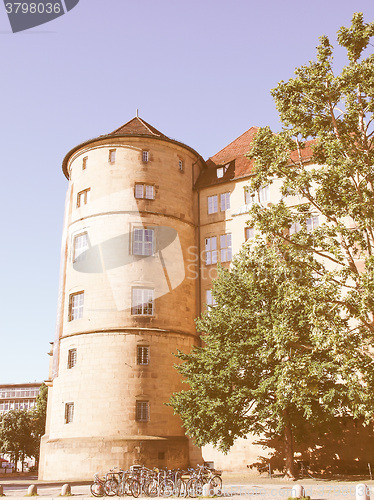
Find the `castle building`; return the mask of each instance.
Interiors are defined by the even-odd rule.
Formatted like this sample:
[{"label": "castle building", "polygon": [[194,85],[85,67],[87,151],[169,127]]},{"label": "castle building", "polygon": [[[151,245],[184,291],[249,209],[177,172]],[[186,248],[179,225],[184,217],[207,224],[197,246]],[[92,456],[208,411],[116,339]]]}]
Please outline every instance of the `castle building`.
[{"label": "castle building", "polygon": [[[254,126],[206,161],[192,148],[168,137],[137,116],[113,132],[87,141],[70,150],[63,160],[63,172],[68,181],[63,232],[57,321],[50,368],[46,432],[42,439],[38,478],[45,480],[91,479],[94,473],[115,467],[128,468],[131,464],[176,468],[213,460],[217,468],[244,470],[265,451],[250,437],[237,440],[226,457],[209,445],[200,450],[185,435],[181,421],[166,404],[171,394],[184,388],[175,367],[177,350],[187,352],[200,341],[193,320],[214,303],[212,281],[217,275],[217,262],[227,267],[244,242],[254,237],[254,229],[247,226],[248,212],[255,202],[267,207],[281,199],[280,180],[252,193],[249,184],[253,164],[246,156],[257,130]],[[317,212],[305,222],[309,231],[325,221]],[[341,458],[351,463],[351,445],[339,447]],[[304,202],[299,197],[288,195],[283,199],[290,207]],[[308,146],[301,151],[307,162],[313,154]],[[360,438],[366,445],[372,442],[370,433]],[[10,402],[10,393],[4,391],[3,405]],[[357,445],[357,436],[354,431],[349,439]],[[366,464],[370,459],[371,447],[367,446]],[[331,443],[330,451],[336,454],[336,443]],[[300,230],[296,225],[290,228],[291,233]]]},{"label": "castle building", "polygon": [[[233,256],[246,240],[254,236],[253,229],[246,226],[248,211],[253,203],[260,202],[265,205],[279,198],[279,189],[275,183],[251,194],[248,185],[252,164],[245,156],[257,130],[254,126],[207,161],[191,148],[167,137],[137,116],[113,132],[87,141],[73,148],[63,159],[63,171],[68,181],[62,246],[58,314],[51,372],[47,384],[49,388],[46,432],[41,444],[39,478],[46,480],[92,478],[93,473],[117,466],[126,468],[135,463],[176,468],[202,461],[201,451],[195,448],[185,435],[181,421],[166,404],[172,393],[184,389],[175,367],[177,350],[188,352],[199,340],[194,321],[207,306],[214,305],[211,289],[218,261],[228,267]],[[255,450],[249,439],[235,448],[230,459],[233,466],[244,468]],[[205,459],[214,459],[220,467],[224,458],[207,448]]]}]

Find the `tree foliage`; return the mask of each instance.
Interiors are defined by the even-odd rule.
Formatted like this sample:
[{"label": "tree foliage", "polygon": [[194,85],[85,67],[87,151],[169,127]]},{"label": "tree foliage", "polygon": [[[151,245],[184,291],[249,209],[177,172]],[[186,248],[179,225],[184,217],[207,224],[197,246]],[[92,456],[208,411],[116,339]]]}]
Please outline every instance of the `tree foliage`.
[{"label": "tree foliage", "polygon": [[[374,134],[373,120],[374,104],[374,54],[365,56],[371,38],[374,34],[374,23],[364,23],[362,13],[355,13],[350,28],[342,27],[337,36],[338,44],[347,51],[347,64],[337,76],[334,72],[333,61],[333,48],[326,36],[321,37],[316,60],[295,70],[295,77],[286,82],[281,82],[272,92],[284,129],[277,135],[268,128],[259,129],[249,156],[255,161],[252,188],[256,189],[265,184],[276,182],[280,185],[283,198],[271,208],[254,207],[249,223],[271,238],[286,241],[301,251],[313,252],[325,265],[323,270],[317,269],[343,285],[342,294],[335,300],[357,323],[363,337],[372,340],[374,329],[373,315],[374,311]],[[313,231],[308,232],[305,227],[306,220],[316,214],[320,214],[323,223]],[[298,223],[302,229],[294,235],[288,234],[292,223]]]},{"label": "tree foliage", "polygon": [[[368,346],[374,334],[374,143],[374,56],[366,54],[374,29],[374,23],[364,23],[362,13],[355,13],[350,28],[343,27],[338,31],[337,43],[347,51],[347,64],[338,75],[334,74],[332,45],[326,35],[320,38],[316,60],[295,70],[295,78],[280,83],[272,92],[284,129],[276,135],[267,127],[259,129],[249,154],[255,165],[251,185],[254,190],[275,182],[281,193],[280,201],[266,208],[258,204],[252,208],[248,224],[257,228],[261,235],[252,247],[245,247],[228,270],[221,269],[213,290],[217,305],[197,321],[198,329],[204,333],[202,347],[195,347],[189,354],[179,352],[178,357],[184,362],[177,366],[190,388],[173,395],[170,404],[183,420],[187,433],[194,438],[197,445],[212,444],[226,452],[238,437],[244,437],[249,433],[282,436],[286,444],[286,468],[293,477],[293,440],[301,437],[306,428],[325,428],[337,416],[363,417],[368,422],[372,417],[374,371],[373,357]],[[306,223],[317,214],[321,217],[321,224],[313,230]],[[291,226],[299,228],[291,234]]]},{"label": "tree foliage", "polygon": [[34,440],[34,449],[32,455],[36,458],[37,462],[39,460],[40,446],[40,441],[45,432],[46,419],[47,409],[48,387],[43,383],[40,388],[39,393],[36,399],[36,405],[33,409],[31,413],[32,421],[31,423],[32,433]]},{"label": "tree foliage", "polygon": [[43,383],[36,400],[36,406],[30,410],[11,410],[3,414],[0,418],[0,451],[10,455],[15,464],[20,460],[23,462],[26,457],[35,457],[38,461],[40,446],[40,440],[45,430],[47,399],[48,387]]},{"label": "tree foliage", "polygon": [[25,457],[33,455],[34,447],[34,439],[32,434],[31,413],[26,410],[10,410],[2,415],[0,423],[0,449],[2,452],[10,455],[15,464],[20,460],[23,462]]},{"label": "tree foliage", "polygon": [[350,415],[355,417],[369,413],[372,402],[371,392],[364,389],[373,385],[371,378],[363,380],[360,374],[369,364],[373,369],[373,362],[368,355],[356,355],[357,330],[352,330],[339,309],[330,305],[339,289],[338,283],[328,282],[315,275],[313,258],[307,253],[302,259],[286,244],[272,244],[260,239],[254,245],[244,247],[229,270],[220,269],[213,291],[217,304],[196,322],[202,333],[203,346],[193,348],[189,354],[179,352],[178,357],[185,362],[176,367],[189,385],[189,389],[173,395],[171,405],[181,417],[187,432],[199,446],[211,443],[226,453],[237,438],[252,433],[283,437],[286,450],[286,470],[291,477],[295,475],[293,460],[293,439],[300,440],[307,428],[325,429],[336,415]]}]

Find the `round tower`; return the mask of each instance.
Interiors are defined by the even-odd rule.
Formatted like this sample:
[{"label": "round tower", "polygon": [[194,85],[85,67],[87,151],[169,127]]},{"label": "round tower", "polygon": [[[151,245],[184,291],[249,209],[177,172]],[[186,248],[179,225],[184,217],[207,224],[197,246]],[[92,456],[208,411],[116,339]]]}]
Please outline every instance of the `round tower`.
[{"label": "round tower", "polygon": [[113,132],[88,141],[72,149],[63,160],[63,171],[69,182],[65,212],[58,316],[49,386],[46,435],[42,438],[39,477],[46,480],[92,478],[93,473],[117,466],[124,468],[136,463],[154,466],[185,467],[189,461],[189,443],[183,432],[180,420],[166,404],[172,393],[182,389],[180,378],[173,366],[177,360],[173,354],[179,349],[187,352],[196,341],[194,318],[199,315],[198,277],[198,206],[194,185],[204,161],[193,149],[164,135],[137,116]]}]

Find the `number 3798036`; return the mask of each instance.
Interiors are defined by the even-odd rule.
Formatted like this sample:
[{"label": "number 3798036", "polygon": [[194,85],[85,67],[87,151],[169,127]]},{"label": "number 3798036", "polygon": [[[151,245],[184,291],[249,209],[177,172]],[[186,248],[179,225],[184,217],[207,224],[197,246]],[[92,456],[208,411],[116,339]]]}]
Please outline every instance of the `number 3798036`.
[{"label": "number 3798036", "polygon": [[36,3],[14,2],[10,3],[6,3],[6,12],[9,14],[44,14],[42,13],[51,14],[59,14],[61,11],[61,4],[57,2],[55,3]]}]

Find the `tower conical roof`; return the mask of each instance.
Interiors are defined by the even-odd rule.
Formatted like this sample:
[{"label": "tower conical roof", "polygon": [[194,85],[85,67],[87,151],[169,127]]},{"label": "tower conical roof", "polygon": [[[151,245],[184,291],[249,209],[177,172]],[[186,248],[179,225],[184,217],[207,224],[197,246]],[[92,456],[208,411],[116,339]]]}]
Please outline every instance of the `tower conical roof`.
[{"label": "tower conical roof", "polygon": [[101,142],[110,140],[107,144],[112,144],[116,139],[118,137],[142,137],[153,138],[157,140],[162,140],[176,144],[190,151],[199,157],[204,164],[203,159],[194,149],[174,139],[169,138],[154,127],[138,116],[136,116],[112,132],[86,141],[76,146],[67,153],[63,161],[62,168],[65,176],[69,179],[68,167],[68,163],[72,155],[77,151],[84,147],[85,148],[91,144],[101,140]]},{"label": "tower conical roof", "polygon": [[167,137],[150,124],[140,118],[137,116],[132,119],[123,125],[107,135],[136,135],[153,136],[161,138],[167,138]]}]

